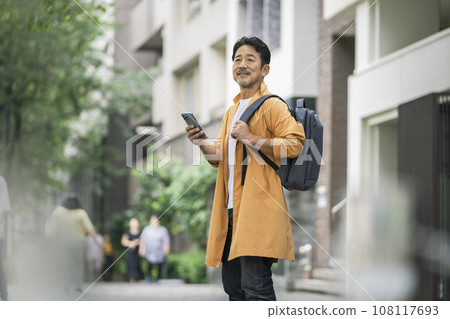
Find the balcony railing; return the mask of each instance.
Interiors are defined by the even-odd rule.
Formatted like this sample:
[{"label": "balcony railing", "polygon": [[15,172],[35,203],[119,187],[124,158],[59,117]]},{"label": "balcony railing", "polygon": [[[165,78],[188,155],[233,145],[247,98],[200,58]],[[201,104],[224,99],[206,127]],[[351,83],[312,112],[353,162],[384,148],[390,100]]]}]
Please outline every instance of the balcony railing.
[{"label": "balcony railing", "polygon": [[443,91],[450,88],[450,78],[448,70],[450,70],[450,28],[449,28],[412,44],[382,58],[369,65],[365,68],[357,71],[349,79],[350,88],[349,92],[351,103],[357,107],[359,113],[368,115],[389,108],[430,93]]}]

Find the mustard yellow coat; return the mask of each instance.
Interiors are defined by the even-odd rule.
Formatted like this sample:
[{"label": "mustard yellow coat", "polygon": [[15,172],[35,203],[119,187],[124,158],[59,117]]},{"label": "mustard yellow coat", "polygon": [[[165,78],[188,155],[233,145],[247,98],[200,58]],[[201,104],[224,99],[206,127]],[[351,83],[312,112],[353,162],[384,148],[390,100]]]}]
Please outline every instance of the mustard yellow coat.
[{"label": "mustard yellow coat", "polygon": [[[276,259],[294,260],[294,249],[290,221],[280,179],[273,169],[269,166],[256,154],[248,151],[249,161],[244,186],[241,185],[241,178],[243,154],[243,146],[242,142],[237,142],[235,157],[233,207],[233,231],[229,260],[242,256],[251,256],[270,257]],[[228,138],[230,134],[230,125],[239,105],[240,93],[233,100],[235,104],[228,109],[222,120],[222,125],[219,135],[214,144],[217,152],[222,156],[218,165],[218,171],[210,226],[206,259],[206,264],[217,268],[221,261],[228,228],[228,213],[227,209],[228,191]],[[273,148],[274,156],[268,156],[279,165],[281,157],[297,157],[305,140],[303,126],[292,117],[286,105],[278,99],[272,98],[267,100],[253,116],[249,123],[249,127],[252,134],[273,139]],[[252,98],[249,105],[262,95],[271,94],[263,82],[260,89]]]}]

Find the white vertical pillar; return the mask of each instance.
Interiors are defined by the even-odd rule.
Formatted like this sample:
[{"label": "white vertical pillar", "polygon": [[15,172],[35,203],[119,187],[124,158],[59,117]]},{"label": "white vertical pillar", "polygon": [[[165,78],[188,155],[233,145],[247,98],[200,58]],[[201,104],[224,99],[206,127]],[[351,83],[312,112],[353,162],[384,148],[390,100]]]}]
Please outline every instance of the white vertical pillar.
[{"label": "white vertical pillar", "polygon": [[[358,215],[358,202],[357,200],[359,196],[358,192],[361,186],[361,182],[362,140],[363,130],[361,118],[359,116],[358,108],[355,104],[354,91],[354,85],[355,79],[351,75],[348,80],[348,107],[347,134],[348,138],[347,145],[347,205],[346,228],[346,241],[347,245],[346,250],[346,261],[347,271],[351,274],[357,269],[353,258],[356,253],[358,240],[356,230],[359,226],[356,222]],[[346,286],[347,295],[355,289],[355,284],[350,277],[346,278],[347,288]]]},{"label": "white vertical pillar", "polygon": [[237,94],[239,89],[237,85],[234,81],[232,75],[232,61],[231,57],[232,51],[234,44],[237,40],[241,31],[237,26],[242,25],[242,21],[238,21],[238,17],[240,17],[239,10],[239,0],[227,0],[228,8],[228,30],[226,44],[226,98],[225,98],[227,107],[232,104],[232,98]]},{"label": "white vertical pillar", "polygon": [[355,31],[355,69],[358,70],[362,69],[368,65],[373,59],[375,55],[374,52],[374,45],[376,34],[378,33],[373,25],[377,25],[373,21],[376,15],[374,12],[375,11],[374,7],[378,5],[377,3],[371,7],[371,1],[366,0],[356,5],[356,13],[355,20],[356,18]]},{"label": "white vertical pillar", "polygon": [[[198,110],[199,120],[201,122],[206,123],[210,120],[209,116],[208,99],[208,95],[209,87],[207,79],[208,79],[208,69],[211,62],[210,59],[210,43],[207,41],[202,41],[199,55],[198,72],[198,84],[195,88],[197,99],[196,99],[199,104],[196,108]],[[202,20],[204,24],[209,14],[209,10],[211,3],[208,1],[203,1],[201,10],[200,14],[203,16]],[[207,37],[207,40],[210,40],[210,37]]]}]

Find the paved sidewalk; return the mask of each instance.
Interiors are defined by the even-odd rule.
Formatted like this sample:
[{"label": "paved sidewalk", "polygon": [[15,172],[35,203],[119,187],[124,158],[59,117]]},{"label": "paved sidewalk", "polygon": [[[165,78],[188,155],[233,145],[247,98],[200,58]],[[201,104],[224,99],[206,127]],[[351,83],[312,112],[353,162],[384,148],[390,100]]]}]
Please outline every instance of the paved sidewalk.
[{"label": "paved sidewalk", "polygon": [[[227,301],[228,297],[224,292],[221,284],[187,284],[176,282],[166,282],[159,284],[153,284],[139,283],[135,284],[123,283],[98,283],[86,292],[79,300],[135,300],[158,301]],[[277,291],[277,297],[279,301],[307,300],[310,301],[321,301],[338,300],[337,296],[305,292],[295,292]]]},{"label": "paved sidewalk", "polygon": [[[20,289],[20,287],[12,285],[10,288],[10,300],[21,300],[25,301],[38,300],[44,300],[49,301],[54,300],[107,301],[227,301],[228,299],[223,289],[221,284],[186,284],[177,280],[172,281],[168,280],[160,283],[148,283],[140,282],[133,284],[125,282],[114,282],[110,283],[102,282],[98,282],[89,289],[89,284],[85,284],[81,292],[73,291],[69,292],[65,291],[58,291],[42,287],[42,289]],[[276,289],[276,293],[278,301],[326,301],[339,300],[340,298],[336,296],[302,291],[289,292],[280,289]]]}]

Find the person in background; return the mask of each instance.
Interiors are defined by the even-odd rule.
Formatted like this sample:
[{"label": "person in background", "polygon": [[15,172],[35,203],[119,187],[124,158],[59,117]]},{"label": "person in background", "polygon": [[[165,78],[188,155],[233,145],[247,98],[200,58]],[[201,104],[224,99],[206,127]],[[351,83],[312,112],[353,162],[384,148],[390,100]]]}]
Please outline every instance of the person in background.
[{"label": "person in background", "polygon": [[0,174],[0,299],[4,301],[8,300],[7,280],[5,272],[3,268],[4,252],[4,241],[6,229],[5,230],[6,225],[5,220],[6,218],[5,213],[11,211],[11,208],[8,191],[7,187],[6,182]]},{"label": "person in background", "polygon": [[[103,254],[104,244],[104,240],[101,235],[97,233],[96,240],[89,233],[86,239],[86,260],[87,276],[88,280],[92,282],[98,279],[101,274],[103,260],[104,258]],[[99,246],[97,242],[101,244]]]},{"label": "person in background", "polygon": [[139,254],[147,259],[148,265],[146,281],[151,282],[152,280],[152,269],[155,264],[157,267],[157,276],[156,281],[160,280],[162,276],[162,268],[170,251],[170,238],[167,229],[163,226],[161,226],[157,216],[153,215],[150,220],[149,225],[145,227],[142,233],[140,244]]},{"label": "person in background", "polygon": [[104,260],[103,269],[102,271],[104,280],[108,282],[112,281],[113,277],[113,273],[114,257],[115,257],[114,250],[109,234],[104,234],[103,239],[104,237],[104,246],[103,250]]},{"label": "person in background", "polygon": [[71,194],[62,201],[61,205],[57,206],[52,213],[49,223],[49,231],[51,238],[54,238],[58,250],[60,267],[63,283],[62,283],[68,291],[73,289],[78,292],[82,292],[82,287],[84,274],[85,246],[86,233],[90,234],[97,245],[101,248],[101,244],[97,239],[97,234],[87,213],[81,206],[80,202],[76,194]]},{"label": "person in background", "polygon": [[139,221],[135,218],[131,218],[129,222],[129,229],[123,235],[121,241],[122,246],[127,247],[127,250],[125,256],[127,268],[127,277],[130,283],[135,283],[138,279],[141,273],[140,268],[140,264],[139,247],[140,243],[139,238],[141,235],[139,228]]}]

